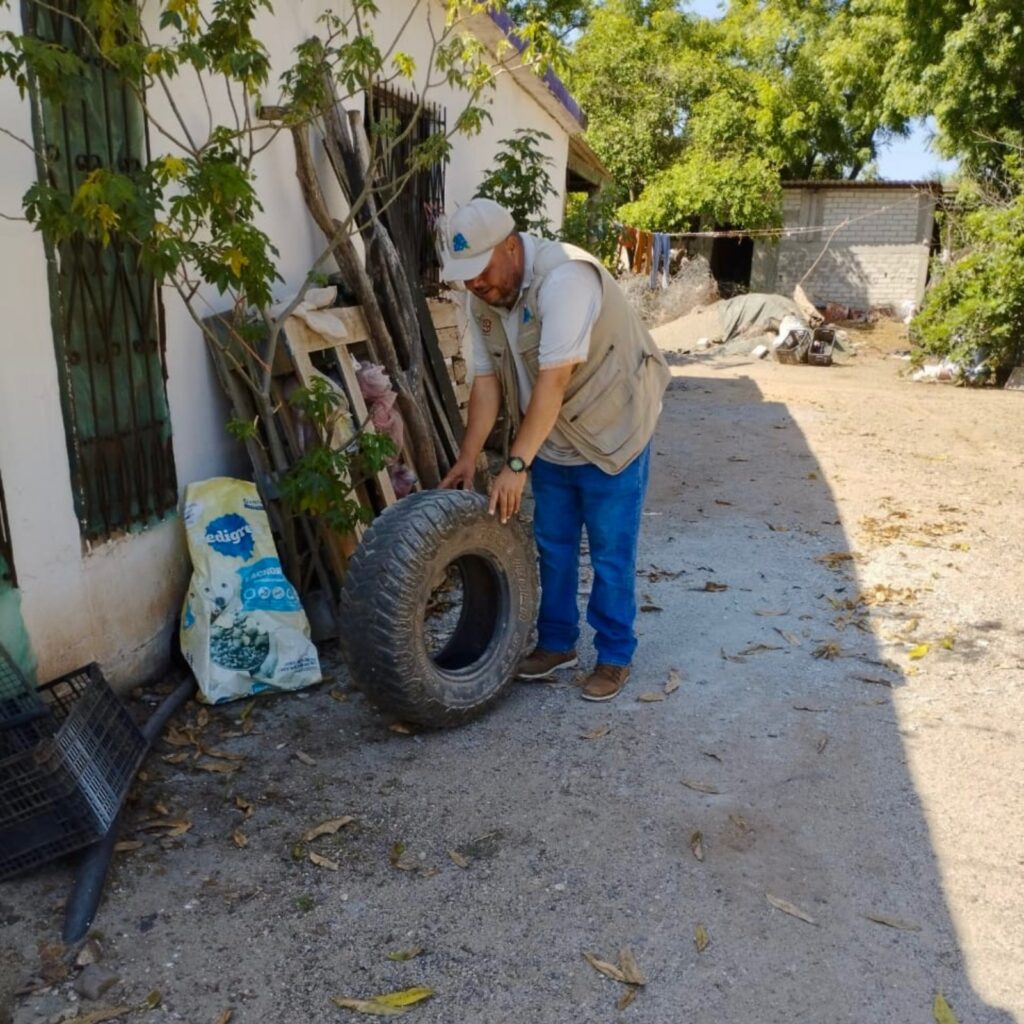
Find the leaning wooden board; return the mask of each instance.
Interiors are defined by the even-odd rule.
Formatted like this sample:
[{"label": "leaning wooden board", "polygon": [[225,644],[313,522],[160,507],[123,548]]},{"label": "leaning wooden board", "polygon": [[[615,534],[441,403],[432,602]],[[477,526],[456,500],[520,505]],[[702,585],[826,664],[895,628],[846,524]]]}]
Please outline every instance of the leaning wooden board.
[{"label": "leaning wooden board", "polygon": [[[361,307],[356,306],[327,309],[319,311],[335,317],[345,326],[346,336],[340,340],[317,333],[298,317],[288,317],[284,326],[285,344],[302,386],[308,387],[316,374],[311,358],[312,354],[320,352],[332,352],[346,389],[357,424],[367,424],[366,429],[372,431],[368,409],[362,396],[356,372],[355,361],[349,346],[366,342],[369,338],[369,332]],[[384,505],[389,507],[397,500],[387,469],[383,469],[375,476]]]}]

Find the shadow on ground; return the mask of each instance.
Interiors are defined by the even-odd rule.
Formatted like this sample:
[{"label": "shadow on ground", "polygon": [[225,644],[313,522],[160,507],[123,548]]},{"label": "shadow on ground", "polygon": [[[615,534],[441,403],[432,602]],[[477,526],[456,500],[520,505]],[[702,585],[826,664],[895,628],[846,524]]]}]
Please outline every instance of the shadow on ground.
[{"label": "shadow on ground", "polygon": [[[853,563],[826,556],[848,550],[838,510],[807,445],[784,406],[764,402],[749,381],[675,380],[657,437],[638,583],[647,611],[631,687],[611,706],[580,702],[568,676],[554,685],[519,685],[488,718],[456,732],[401,735],[347,690],[346,674],[306,695],[257,704],[250,735],[238,735],[240,707],[213,709],[201,742],[245,757],[228,776],[153,757],[124,837],[144,844],[119,860],[99,918],[104,960],[121,979],[105,1001],[133,1005],[158,988],[167,1018],[201,1024],[232,1007],[232,1022],[328,1022],[348,1015],[328,1002],[331,995],[366,996],[414,985],[431,985],[438,994],[413,1012],[420,1024],[555,1024],[635,1019],[650,1024],[716,1020],[743,1024],[929,1022],[939,990],[964,1024],[1010,1024],[1011,1018],[974,993],[947,908],[925,815],[908,772],[892,691],[902,680],[857,624],[866,618]],[[38,944],[54,940],[71,872],[59,866],[0,888],[1,941],[22,982],[39,972]],[[630,946],[648,981],[620,1016],[615,1003],[627,991],[586,964],[584,951],[613,962]],[[66,981],[20,1000],[15,1021],[43,1021],[68,1005]],[[155,803],[190,828],[173,839],[139,825],[158,817]],[[356,820],[336,833],[303,842],[307,828],[345,814]],[[769,904],[769,894],[814,919],[810,924]],[[389,961],[388,953],[416,947],[424,952],[405,962]],[[698,925],[710,940],[703,953],[694,946]],[[310,863],[313,850],[338,869]],[[673,668],[682,684],[665,696]],[[691,848],[699,831],[703,861]]]}]

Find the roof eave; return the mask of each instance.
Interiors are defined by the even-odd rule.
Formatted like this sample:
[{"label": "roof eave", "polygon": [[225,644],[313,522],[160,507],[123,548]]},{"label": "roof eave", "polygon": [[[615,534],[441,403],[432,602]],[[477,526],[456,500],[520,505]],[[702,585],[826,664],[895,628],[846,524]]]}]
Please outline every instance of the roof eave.
[{"label": "roof eave", "polygon": [[521,62],[520,56],[525,44],[516,34],[514,24],[505,12],[490,11],[471,15],[467,20],[467,28],[498,58],[508,74],[571,136],[583,131],[587,125],[585,115],[564,84],[550,68],[542,77]]}]

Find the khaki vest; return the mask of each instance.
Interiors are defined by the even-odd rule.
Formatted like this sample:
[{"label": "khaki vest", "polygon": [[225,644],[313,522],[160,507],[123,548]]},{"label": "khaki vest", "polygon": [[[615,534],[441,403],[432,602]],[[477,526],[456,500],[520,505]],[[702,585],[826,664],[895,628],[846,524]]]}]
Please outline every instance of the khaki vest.
[{"label": "khaki vest", "polygon": [[[538,292],[548,272],[572,259],[587,262],[596,268],[602,281],[602,308],[592,329],[588,359],[573,371],[555,428],[585,459],[611,475],[621,472],[643,451],[654,432],[671,372],[662,354],[615,281],[596,258],[575,246],[536,238],[532,281],[524,296],[517,345],[532,384],[537,384],[541,327],[537,305]],[[501,317],[490,307],[472,295],[468,311],[476,320],[502,386],[505,408],[513,433],[517,432],[521,421],[518,380]]]}]

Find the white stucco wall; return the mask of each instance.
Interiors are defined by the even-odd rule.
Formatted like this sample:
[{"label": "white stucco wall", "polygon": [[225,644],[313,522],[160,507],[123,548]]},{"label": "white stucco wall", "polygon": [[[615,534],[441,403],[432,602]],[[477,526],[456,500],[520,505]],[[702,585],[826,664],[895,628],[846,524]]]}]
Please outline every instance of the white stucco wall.
[{"label": "white stucco wall", "polygon": [[[157,672],[167,659],[172,630],[190,570],[177,516],[153,528],[85,549],[75,518],[52,332],[44,250],[40,237],[23,222],[0,220],[0,289],[6,321],[0,339],[0,459],[25,623],[44,679],[97,659],[113,681],[127,686]],[[179,487],[216,474],[250,474],[248,461],[223,430],[228,413],[199,331],[176,294],[165,288],[166,353],[174,454]],[[536,126],[551,134],[552,180],[560,189],[549,205],[550,220],[561,223],[568,132],[509,74],[502,74],[488,100],[494,119],[478,137],[456,138],[446,186],[448,209],[470,198],[503,139],[519,127]],[[279,249],[278,266],[285,280],[277,292],[284,299],[300,284],[323,243],[306,212],[296,181],[291,141],[283,134],[260,159],[258,170],[264,209],[261,225]],[[259,34],[268,43],[276,73],[289,64],[292,48],[314,31],[321,3],[278,4],[274,16],[261,16]],[[32,153],[7,137],[0,137],[0,214],[20,216],[22,194],[36,177]],[[26,139],[32,138],[29,110],[9,81],[0,83],[0,124]],[[198,131],[206,129],[206,105],[191,75],[176,84],[173,99]],[[429,51],[429,33],[422,13],[410,22],[398,47],[411,53],[424,69]],[[388,0],[377,26],[377,39],[391,41],[410,8],[411,0]],[[464,101],[444,85],[430,95],[445,106],[452,125]],[[159,122],[173,122],[166,98],[153,91],[148,100]],[[0,28],[21,31],[18,12],[0,9]],[[150,129],[153,156],[173,149],[158,131]],[[225,301],[212,292],[205,295],[209,314],[223,309]],[[435,26],[444,23],[439,4],[430,4]],[[274,89],[262,99],[275,102]]]},{"label": "white stucco wall", "polygon": [[[784,190],[784,227],[812,229],[774,243],[759,241],[755,246],[751,290],[790,294],[817,260],[803,287],[816,304],[832,302],[860,309],[920,304],[927,278],[935,199],[932,194],[922,189],[839,186],[834,188]],[[831,229],[845,224],[833,235]]]}]

